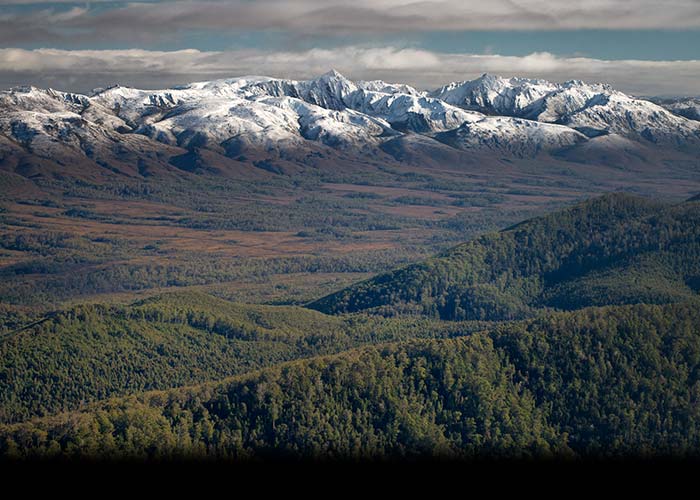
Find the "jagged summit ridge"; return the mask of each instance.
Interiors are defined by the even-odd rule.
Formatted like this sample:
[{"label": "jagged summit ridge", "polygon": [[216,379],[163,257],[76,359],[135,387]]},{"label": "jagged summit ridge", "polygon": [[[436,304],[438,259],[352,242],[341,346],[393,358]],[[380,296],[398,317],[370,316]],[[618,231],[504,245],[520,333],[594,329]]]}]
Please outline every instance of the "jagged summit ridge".
[{"label": "jagged summit ridge", "polygon": [[534,101],[557,89],[557,85],[543,80],[537,80],[518,78],[512,78],[508,79],[489,74],[485,74],[475,80],[451,83],[437,90],[430,92],[429,95],[459,107],[476,110],[490,114],[514,116]]}]

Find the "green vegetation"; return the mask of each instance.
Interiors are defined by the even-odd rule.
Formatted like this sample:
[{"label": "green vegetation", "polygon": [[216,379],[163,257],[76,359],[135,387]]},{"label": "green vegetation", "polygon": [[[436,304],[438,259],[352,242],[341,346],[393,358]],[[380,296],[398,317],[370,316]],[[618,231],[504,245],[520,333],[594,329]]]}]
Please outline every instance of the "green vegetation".
[{"label": "green vegetation", "polygon": [[107,293],[140,291],[156,288],[201,285],[213,285],[229,282],[256,282],[267,280],[276,275],[289,275],[305,273],[341,273],[376,272],[384,268],[386,261],[401,263],[405,258],[397,250],[360,252],[344,256],[301,256],[266,258],[226,258],[191,252],[183,253],[177,261],[155,259],[145,263],[133,263],[115,262],[105,266],[100,262],[86,262],[64,261],[54,258],[37,259],[10,265],[0,269],[0,293],[8,303],[34,305],[51,304],[60,306],[71,298],[93,296]]},{"label": "green vegetation", "polygon": [[511,320],[532,316],[540,308],[575,309],[595,305],[641,303],[663,303],[686,300],[697,296],[700,273],[700,203],[688,202],[678,205],[662,205],[620,193],[598,198],[569,209],[522,223],[500,232],[485,235],[471,242],[458,246],[424,262],[376,277],[314,302],[311,307],[329,313],[365,311],[388,315],[401,314],[419,314],[451,320]]},{"label": "green vegetation", "polygon": [[544,456],[659,455],[696,455],[700,441],[700,311],[695,303],[682,305],[614,307],[548,315],[540,319],[507,325],[459,339],[413,341],[361,348],[333,356],[283,364],[220,383],[111,400],[93,405],[85,412],[63,414],[20,424],[0,426],[0,450],[6,456],[124,457],[141,458],[207,457],[239,459],[273,455],[330,458],[372,458],[430,456],[461,458],[477,456],[540,457]]},{"label": "green vegetation", "polygon": [[[671,205],[620,194],[608,195],[477,238],[424,261],[364,281],[312,302],[309,308],[294,306],[392,266],[409,264],[456,239],[498,226],[517,215],[515,206],[495,207],[512,197],[529,196],[528,184],[491,186],[477,197],[448,191],[449,179],[387,170],[360,184],[357,178],[312,178],[298,191],[293,177],[248,184],[225,181],[206,192],[173,183],[92,185],[66,181],[64,196],[2,201],[0,222],[0,458],[134,458],[138,459],[308,457],[338,459],[517,457],[698,456],[700,440],[700,203],[693,200]],[[388,185],[399,178],[415,184],[411,190]],[[323,182],[355,181],[354,190],[343,183],[325,188]],[[235,207],[226,198],[241,196]],[[114,209],[111,203],[132,200]]]},{"label": "green vegetation", "polygon": [[121,394],[176,387],[208,380],[216,380],[285,361],[346,350],[360,345],[421,337],[451,336],[455,333],[483,328],[483,324],[461,325],[432,325],[426,320],[385,321],[362,316],[340,319],[303,308],[238,305],[201,293],[174,293],[155,297],[124,306],[82,305],[44,317],[25,318],[8,310],[5,331],[0,331],[0,422],[11,422],[78,408],[90,402]]}]

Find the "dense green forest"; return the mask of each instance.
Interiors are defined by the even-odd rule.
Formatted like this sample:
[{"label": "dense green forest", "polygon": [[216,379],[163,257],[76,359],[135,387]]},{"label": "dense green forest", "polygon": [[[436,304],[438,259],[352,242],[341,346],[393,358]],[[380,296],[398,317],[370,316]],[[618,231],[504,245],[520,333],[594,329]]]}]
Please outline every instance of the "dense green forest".
[{"label": "dense green forest", "polygon": [[365,344],[417,338],[450,336],[483,328],[485,323],[435,324],[420,318],[391,321],[363,316],[338,318],[298,307],[239,305],[202,293],[180,292],[154,297],[123,306],[94,304],[81,305],[43,317],[6,316],[5,323],[10,329],[0,331],[0,422],[11,422],[78,408],[90,402],[111,396],[147,390],[170,388],[210,380],[216,380],[280,362],[322,354],[335,353]]},{"label": "dense green forest", "polygon": [[531,316],[541,308],[574,309],[595,305],[673,302],[695,297],[700,289],[700,203],[690,201],[677,205],[666,205],[623,194],[610,194],[568,209],[522,223],[497,233],[490,233],[454,248],[426,261],[375,277],[312,303],[310,307],[329,313],[364,311],[386,314],[419,314],[451,320],[511,320]]},{"label": "dense green forest", "polygon": [[609,307],[550,314],[534,320],[505,324],[484,332],[453,339],[415,340],[358,348],[337,355],[287,363],[219,383],[110,400],[92,405],[86,410],[0,427],[0,449],[5,456],[127,457],[144,458],[209,457],[239,459],[270,456],[334,458],[439,457],[467,458],[472,456],[549,457],[637,455],[695,456],[700,442],[700,308],[694,303],[661,306],[647,305]]}]

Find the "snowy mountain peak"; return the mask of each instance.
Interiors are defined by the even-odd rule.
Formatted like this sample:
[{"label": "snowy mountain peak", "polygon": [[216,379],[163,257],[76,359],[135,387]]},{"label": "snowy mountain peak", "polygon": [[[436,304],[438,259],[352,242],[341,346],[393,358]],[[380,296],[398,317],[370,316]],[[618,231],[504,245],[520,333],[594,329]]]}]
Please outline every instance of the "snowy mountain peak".
[{"label": "snowy mountain peak", "polygon": [[380,80],[375,80],[371,81],[360,81],[355,84],[361,89],[370,92],[376,92],[390,94],[405,94],[415,96],[424,96],[426,93],[406,84],[387,83],[387,82]]},{"label": "snowy mountain peak", "polygon": [[336,70],[337,69],[332,68],[327,72],[316,78],[316,80],[348,80],[341,73]]},{"label": "snowy mountain peak", "polygon": [[345,98],[359,89],[354,82],[346,78],[334,69],[317,78],[306,83],[307,91],[314,104],[335,109],[342,109],[346,106],[345,102]]},{"label": "snowy mountain peak", "polygon": [[475,80],[452,83],[430,93],[429,95],[453,105],[467,109],[476,110],[489,114],[515,116],[534,101],[557,89],[557,85],[546,81],[515,78],[508,79],[489,74],[485,74]]},{"label": "snowy mountain peak", "polygon": [[123,86],[118,83],[114,83],[116,84],[109,85],[105,87],[101,87],[95,88],[91,91],[89,95],[92,97],[96,96],[103,93],[110,91],[110,90],[122,88]]}]

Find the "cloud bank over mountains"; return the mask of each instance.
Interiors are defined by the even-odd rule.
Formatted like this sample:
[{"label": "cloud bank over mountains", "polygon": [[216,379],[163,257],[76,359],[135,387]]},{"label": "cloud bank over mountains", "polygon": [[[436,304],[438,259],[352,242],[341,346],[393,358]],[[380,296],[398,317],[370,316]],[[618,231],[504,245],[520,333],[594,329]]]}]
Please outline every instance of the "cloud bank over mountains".
[{"label": "cloud bank over mountains", "polygon": [[116,50],[0,49],[0,86],[5,87],[27,83],[38,86],[85,92],[93,88],[116,83],[147,88],[159,88],[197,80],[256,74],[273,75],[284,78],[305,79],[335,68],[354,79],[400,81],[425,89],[437,87],[443,83],[474,78],[484,73],[540,78],[556,81],[575,79],[606,82],[624,91],[639,95],[677,95],[698,93],[697,83],[700,72],[700,61],[651,61],[635,60],[609,61],[580,57],[559,57],[549,53],[534,53],[523,57],[513,56],[440,53],[410,48],[350,46],[333,49],[315,49],[297,52],[271,52],[255,50],[213,51],[188,50],[172,51],[154,51],[138,49]]}]

